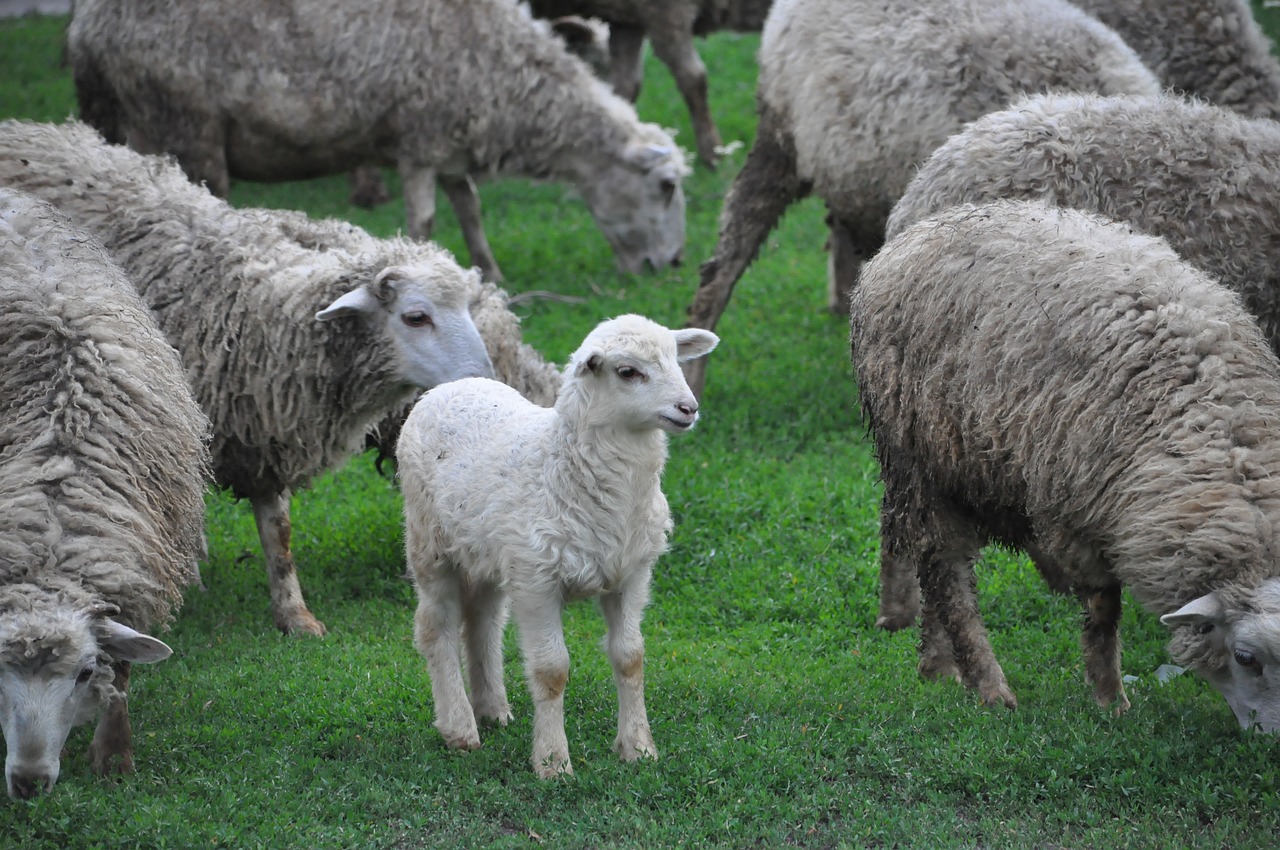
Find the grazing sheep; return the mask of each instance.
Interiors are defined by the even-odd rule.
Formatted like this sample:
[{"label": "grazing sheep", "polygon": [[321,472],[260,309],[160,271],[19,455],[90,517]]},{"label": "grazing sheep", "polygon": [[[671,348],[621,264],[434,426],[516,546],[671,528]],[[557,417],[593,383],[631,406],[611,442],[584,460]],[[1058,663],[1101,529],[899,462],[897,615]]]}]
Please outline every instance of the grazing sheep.
[{"label": "grazing sheep", "polygon": [[[759,122],[754,146],[726,198],[715,255],[702,266],[700,285],[689,311],[689,325],[714,329],[735,284],[789,204],[811,193],[827,202],[831,232],[831,308],[843,311],[862,260],[878,250],[891,206],[905,188],[915,167],[964,123],[1005,105],[1022,93],[1060,88],[1155,94],[1160,84],[1115,33],[1063,0],[777,0],[767,20],[760,49]],[[696,361],[685,367],[692,388],[700,395],[705,382],[705,361]]]},{"label": "grazing sheep", "polygon": [[693,38],[716,31],[759,32],[773,0],[529,0],[535,15],[550,18],[566,15],[578,15],[603,19],[609,26],[609,47],[611,55],[611,81],[615,91],[633,103],[638,97],[642,81],[642,48],[645,35],[649,37],[655,54],[671,71],[690,112],[699,158],[710,165],[715,165],[720,138],[708,105],[706,69],[694,46]]},{"label": "grazing sheep", "polygon": [[185,586],[195,579],[203,549],[203,495],[208,465],[208,425],[185,382],[180,361],[127,280],[100,245],[49,206],[21,193],[0,187],[0,486],[0,724],[6,744],[5,774],[8,796],[25,800],[52,789],[60,773],[60,754],[71,728],[101,714],[90,748],[93,771],[100,775],[133,771],[132,737],[126,698],[131,664],[161,661],[172,653],[164,643],[137,630],[166,626]]},{"label": "grazing sheep", "polygon": [[1280,118],[1280,64],[1272,54],[1272,44],[1255,19],[1247,0],[1071,0],[1077,5],[1117,31],[1164,85],[1178,92],[1194,95],[1252,117]]},{"label": "grazing sheep", "polygon": [[[598,596],[608,629],[607,646],[619,699],[618,733],[613,747],[625,761],[656,756],[643,699],[643,639],[639,629],[653,564],[666,547],[672,519],[660,483],[669,433],[683,433],[696,424],[699,406],[683,379],[677,362],[707,354],[719,341],[713,333],[694,329],[671,331],[640,316],[628,315],[598,325],[571,358],[553,410],[532,405],[504,384],[478,379],[461,381],[426,392],[406,421],[397,450],[406,517],[406,549],[419,597],[414,637],[429,670],[438,728],[451,748],[478,748],[477,718],[506,724],[511,716],[503,681],[502,639],[509,595],[518,622],[529,686],[535,702],[533,768],[541,778],[572,772],[563,721],[563,697],[570,667],[561,624],[562,606],[574,599]],[[464,642],[471,693],[468,702],[459,665],[460,640]]]},{"label": "grazing sheep", "polygon": [[490,280],[501,277],[484,235],[472,175],[520,175],[569,181],[577,187],[626,272],[678,262],[684,246],[683,156],[664,130],[637,120],[633,107],[609,92],[587,67],[510,0],[368,0],[354,14],[347,0],[296,0],[292,3],[222,2],[153,3],[142,0],[79,0],[66,37],[82,115],[111,141],[125,142],[141,152],[173,152],[193,179],[206,181],[216,195],[226,196],[230,177],[277,182],[342,172],[370,163],[397,167],[402,179],[409,235],[428,239],[434,218],[437,177],[457,214],[472,260]]},{"label": "grazing sheep", "polygon": [[1280,460],[1280,363],[1235,295],[1177,256],[1163,240],[1088,213],[1027,201],[953,207],[895,236],[866,267],[851,300],[851,349],[883,479],[881,560],[900,571],[914,564],[924,590],[924,620],[920,670],[926,675],[958,674],[990,704],[1017,705],[990,645],[977,607],[973,561],[989,540],[1024,549],[1079,597],[1086,613],[1082,636],[1087,675],[1099,704],[1126,711],[1118,634],[1122,586],[1174,631],[1169,649],[1178,663],[1197,671],[1222,692],[1242,725],[1280,731]]},{"label": "grazing sheep", "polygon": [[287,633],[325,633],[303,600],[290,547],[289,496],[321,472],[337,467],[361,447],[368,427],[424,389],[459,377],[492,375],[491,363],[467,307],[497,295],[472,272],[463,272],[446,252],[434,246],[401,239],[377,240],[345,222],[309,220],[301,213],[236,209],[187,181],[175,163],[106,143],[84,124],[51,125],[12,121],[0,123],[0,184],[20,187],[56,205],[103,242],[156,313],[158,322],[181,355],[197,399],[213,423],[213,468],[217,483],[251,502],[266,557],[275,623]]},{"label": "grazing sheep", "polygon": [[[1245,118],[1229,110],[1168,95],[1153,97],[1101,97],[1084,93],[1030,96],[1005,110],[982,117],[940,146],[921,168],[894,207],[885,229],[890,239],[916,221],[955,204],[1007,198],[1037,199],[1095,212],[1165,238],[1178,254],[1242,296],[1275,351],[1280,351],[1280,245],[1259,235],[1280,232],[1280,126],[1268,120]],[[912,624],[918,612],[918,588],[914,575],[883,570],[880,626],[893,630]]]}]

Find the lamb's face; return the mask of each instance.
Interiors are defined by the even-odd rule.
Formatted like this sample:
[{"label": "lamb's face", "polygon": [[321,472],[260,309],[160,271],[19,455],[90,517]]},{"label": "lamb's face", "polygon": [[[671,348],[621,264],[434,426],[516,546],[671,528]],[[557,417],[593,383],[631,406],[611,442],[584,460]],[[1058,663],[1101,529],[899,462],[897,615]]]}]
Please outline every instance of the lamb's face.
[{"label": "lamb's face", "polygon": [[614,251],[619,268],[630,273],[642,272],[647,264],[654,270],[681,263],[685,241],[685,201],[681,182],[687,170],[677,147],[656,145],[636,145],[628,149],[623,160],[608,163],[578,184],[594,219]]},{"label": "lamb's face", "polygon": [[1280,579],[1270,579],[1258,590],[1248,606],[1251,610],[1236,610],[1218,594],[1212,593],[1193,601],[1178,611],[1161,618],[1164,624],[1194,628],[1209,643],[1208,665],[1197,670],[1222,693],[1243,728],[1257,727],[1264,732],[1280,733]]},{"label": "lamb's face", "polygon": [[99,663],[99,646],[86,615],[61,611],[41,611],[0,617],[0,723],[6,744],[5,771],[8,795],[13,798],[26,799],[51,790],[59,775],[61,750],[72,727],[91,720],[101,706],[104,682],[110,682],[113,673]]}]

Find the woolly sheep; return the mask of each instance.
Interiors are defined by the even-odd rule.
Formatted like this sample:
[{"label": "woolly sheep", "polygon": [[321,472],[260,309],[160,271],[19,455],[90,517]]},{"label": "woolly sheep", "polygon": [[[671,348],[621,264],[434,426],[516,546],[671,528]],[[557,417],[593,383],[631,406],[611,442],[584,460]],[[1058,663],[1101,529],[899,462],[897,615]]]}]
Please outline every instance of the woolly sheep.
[{"label": "woolly sheep", "polygon": [[52,789],[60,774],[60,754],[71,728],[101,715],[89,750],[94,772],[100,775],[133,771],[132,737],[126,698],[131,662],[157,662],[172,654],[168,645],[138,630],[166,626],[185,586],[195,578],[203,547],[203,493],[208,464],[208,425],[187,388],[178,357],[131,286],[100,246],[49,206],[21,193],[0,188],[0,401],[0,695],[0,724],[6,744],[5,774],[8,796],[25,800]]},{"label": "woolly sheep", "polygon": [[0,125],[0,185],[20,186],[65,210],[75,222],[100,238],[156,313],[160,326],[181,354],[198,402],[213,421],[213,467],[217,483],[251,502],[266,557],[275,623],[287,633],[325,633],[303,600],[291,551],[290,494],[360,449],[369,426],[413,397],[417,390],[461,377],[493,375],[491,362],[467,308],[497,298],[493,309],[509,317],[500,345],[518,357],[532,354],[520,347],[516,320],[503,307],[502,296],[436,246],[399,239],[377,240],[345,222],[312,221],[300,213],[236,209],[187,181],[174,162],[107,144],[88,126],[5,122]]},{"label": "woolly sheep", "polygon": [[398,167],[402,179],[409,235],[426,240],[433,226],[437,177],[457,214],[472,260],[490,280],[501,278],[484,234],[472,175],[520,175],[569,181],[577,187],[625,271],[678,263],[684,246],[683,156],[663,129],[639,122],[632,106],[614,95],[556,40],[509,0],[369,0],[353,15],[346,0],[301,0],[285,5],[248,1],[159,4],[137,0],[78,0],[66,41],[82,115],[108,138],[148,153],[173,152],[193,179],[206,181],[215,194],[226,196],[230,177],[273,181],[314,177],[372,163]]},{"label": "woolly sheep", "polygon": [[[599,324],[571,357],[553,410],[534,406],[505,385],[481,379],[461,380],[426,393],[407,419],[396,451],[405,503],[406,549],[418,596],[414,642],[427,661],[439,729],[450,748],[478,748],[477,718],[505,724],[512,718],[503,683],[502,638],[510,598],[519,627],[528,683],[535,703],[532,766],[541,778],[572,772],[563,722],[563,697],[570,667],[561,624],[562,606],[575,598],[598,597],[608,627],[607,648],[618,692],[619,714],[615,749],[625,761],[656,754],[644,706],[642,614],[648,599],[652,565],[665,549],[672,519],[659,483],[669,434],[686,432],[698,421],[698,406],[679,369],[678,362],[706,354],[719,342],[714,333],[693,329],[671,331],[643,317],[627,315]],[[460,639],[464,643],[471,693],[468,702],[459,665]]]},{"label": "woolly sheep", "polygon": [[645,36],[649,37],[655,54],[670,70],[690,112],[699,158],[709,164],[715,165],[720,137],[711,115],[708,102],[706,69],[694,46],[694,36],[722,30],[759,32],[773,0],[530,0],[534,14],[549,18],[566,15],[577,15],[603,19],[609,26],[609,47],[611,55],[611,80],[614,90],[629,101],[637,100],[642,81],[642,49]]},{"label": "woolly sheep", "polygon": [[[889,210],[907,184],[915,167],[964,123],[1006,105],[1020,93],[1060,88],[1155,94],[1160,85],[1128,46],[1112,31],[1063,0],[802,0],[777,0],[766,22],[760,50],[759,123],[753,147],[726,198],[715,255],[702,266],[700,285],[689,311],[689,325],[713,329],[724,311],[733,287],[789,204],[811,193],[826,201],[831,231],[831,308],[843,311],[860,263],[880,246]],[[700,395],[705,382],[705,361],[694,361],[685,369],[692,388]]]},{"label": "woolly sheep", "polygon": [[884,484],[881,557],[899,571],[915,565],[925,594],[920,671],[926,675],[958,674],[990,704],[1017,705],[991,648],[977,608],[972,562],[989,540],[1021,548],[1079,596],[1086,613],[1082,634],[1086,673],[1099,704],[1126,711],[1118,634],[1122,586],[1173,630],[1170,653],[1221,690],[1242,725],[1280,731],[1280,496],[1280,363],[1235,295],[1178,257],[1163,240],[1088,213],[1026,201],[952,207],[894,237],[866,267],[851,300],[851,350]]},{"label": "woolly sheep", "polygon": [[1252,117],[1280,118],[1280,65],[1272,54],[1272,44],[1255,19],[1247,0],[1071,0],[1119,33],[1167,88],[1193,95]]},{"label": "woolly sheep", "polygon": [[[1167,95],[1155,97],[1106,97],[1070,93],[1033,96],[975,121],[936,150],[908,186],[889,217],[885,234],[891,239],[914,222],[954,204],[1006,198],[1043,199],[1052,203],[1093,211],[1163,237],[1184,258],[1242,296],[1275,351],[1280,352],[1280,246],[1258,235],[1280,232],[1280,126],[1266,119],[1247,119],[1223,108]],[[918,611],[918,585],[912,573],[897,574],[883,570],[880,626],[893,630],[912,624]]]}]

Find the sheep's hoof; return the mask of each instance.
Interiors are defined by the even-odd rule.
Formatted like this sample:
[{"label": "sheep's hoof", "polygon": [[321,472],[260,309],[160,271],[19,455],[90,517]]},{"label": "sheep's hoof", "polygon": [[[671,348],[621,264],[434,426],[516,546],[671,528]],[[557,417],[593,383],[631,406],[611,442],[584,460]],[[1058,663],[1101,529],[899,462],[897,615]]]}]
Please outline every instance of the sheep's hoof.
[{"label": "sheep's hoof", "polygon": [[624,762],[632,762],[644,758],[656,760],[659,754],[651,740],[643,741],[623,742],[617,739],[612,748]]},{"label": "sheep's hoof", "polygon": [[453,733],[440,730],[442,736],[448,748],[454,750],[474,751],[480,747],[480,740],[477,731],[471,731],[460,733]]},{"label": "sheep's hoof", "polygon": [[496,725],[502,727],[506,727],[514,717],[509,706],[505,704],[500,707],[491,709],[480,708],[478,707],[474,709],[475,716],[480,723],[490,725]]},{"label": "sheep's hoof", "polygon": [[534,767],[537,778],[544,780],[573,775],[573,771],[571,763],[567,755],[562,760],[558,757],[549,757],[539,762],[535,762]]},{"label": "sheep's hoof", "polygon": [[1017,700],[1011,689],[1005,683],[993,687],[989,686],[980,690],[984,704],[989,707],[996,707],[1002,705],[1008,709],[1013,710],[1017,708]]},{"label": "sheep's hoof", "polygon": [[958,668],[953,658],[948,654],[945,658],[928,655],[922,656],[918,663],[918,674],[926,680],[939,681],[946,679],[953,679],[959,682],[961,678]]},{"label": "sheep's hoof", "polygon": [[276,625],[284,634],[292,636],[307,636],[322,637],[326,634],[327,630],[324,624],[316,619],[307,609],[304,608],[298,611],[276,616]]},{"label": "sheep's hoof", "polygon": [[892,613],[882,613],[877,619],[874,627],[892,632],[900,630],[915,625],[916,617],[915,612],[894,612]]},{"label": "sheep's hoof", "polygon": [[1126,694],[1122,690],[1116,694],[1094,694],[1099,705],[1103,708],[1111,707],[1113,716],[1118,718],[1127,712],[1131,706]]},{"label": "sheep's hoof", "polygon": [[91,763],[94,774],[103,777],[133,774],[135,770],[132,751],[131,749],[107,752],[91,746]]}]

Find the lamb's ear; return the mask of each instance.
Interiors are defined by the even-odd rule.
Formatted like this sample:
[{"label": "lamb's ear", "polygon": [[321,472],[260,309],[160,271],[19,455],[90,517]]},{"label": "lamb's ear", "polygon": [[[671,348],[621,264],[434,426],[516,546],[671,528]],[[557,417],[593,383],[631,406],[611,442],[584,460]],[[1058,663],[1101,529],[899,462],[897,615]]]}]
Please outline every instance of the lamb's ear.
[{"label": "lamb's ear", "polygon": [[154,663],[168,658],[172,653],[171,648],[158,639],[141,633],[112,619],[107,618],[101,622],[102,636],[100,644],[116,660],[138,663]]},{"label": "lamb's ear", "polygon": [[696,328],[686,328],[673,331],[677,346],[677,360],[682,362],[706,355],[716,347],[720,338],[712,332]]},{"label": "lamb's ear", "polygon": [[598,351],[594,351],[576,360],[574,372],[575,377],[580,377],[589,372],[594,374],[598,374],[601,368],[603,361],[603,354]]},{"label": "lamb's ear", "polygon": [[367,287],[361,286],[341,296],[324,309],[315,314],[315,319],[319,321],[327,321],[338,317],[362,314],[369,314],[379,310],[381,306],[379,301]]},{"label": "lamb's ear", "polygon": [[1216,592],[1211,592],[1188,603],[1176,611],[1163,615],[1159,621],[1166,626],[1212,624],[1220,624],[1223,620],[1225,612],[1220,598]]}]

